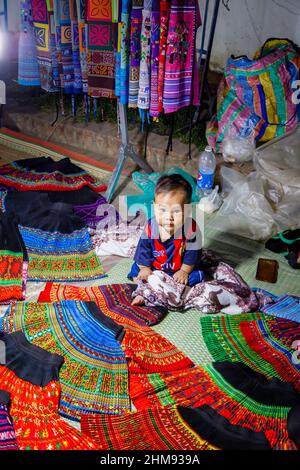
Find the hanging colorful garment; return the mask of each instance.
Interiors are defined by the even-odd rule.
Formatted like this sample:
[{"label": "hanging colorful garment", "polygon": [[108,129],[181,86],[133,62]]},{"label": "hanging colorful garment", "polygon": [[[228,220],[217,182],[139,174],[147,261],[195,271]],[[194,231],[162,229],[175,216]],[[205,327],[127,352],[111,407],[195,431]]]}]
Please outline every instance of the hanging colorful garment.
[{"label": "hanging colorful garment", "polygon": [[[122,342],[122,347],[125,353],[128,364],[129,372],[136,373],[142,372],[146,373],[162,371],[170,371],[183,369],[192,366],[194,363],[165,338],[151,328],[144,326],[146,322],[157,323],[163,317],[165,313],[164,309],[155,310],[143,307],[131,306],[128,309],[128,300],[129,292],[118,286],[119,292],[115,293],[115,288],[111,286],[105,286],[82,288],[49,283],[40,295],[39,300],[41,302],[45,301],[52,302],[64,299],[72,299],[91,300],[95,301],[100,309],[106,316],[111,318],[117,323],[124,326],[126,333]],[[117,305],[120,300],[122,305]]]},{"label": "hanging colorful garment", "polygon": [[59,90],[60,82],[59,68],[56,47],[56,41],[55,36],[56,34],[52,9],[48,10],[46,0],[31,0],[32,18],[34,23],[34,27],[36,39],[37,55],[40,76],[41,88],[48,92],[55,92]]},{"label": "hanging colorful garment", "polygon": [[69,6],[71,22],[72,44],[72,54],[74,75],[73,82],[73,94],[82,94],[83,90],[82,77],[81,69],[80,52],[79,29],[79,23],[77,13],[77,9],[76,0],[69,0]]},{"label": "hanging colorful garment", "polygon": [[36,38],[35,38],[33,22],[31,14],[31,9],[30,0],[21,0],[21,30],[19,38],[18,68],[18,84],[25,86],[40,86],[40,78],[37,57]]},{"label": "hanging colorful garment", "polygon": [[152,0],[144,0],[144,5],[142,13],[141,43],[141,54],[139,76],[139,80],[138,101],[137,105],[139,109],[140,116],[143,124],[147,118],[149,121],[150,95],[150,68],[151,46],[151,26]]},{"label": "hanging colorful garment", "polygon": [[300,57],[299,50],[291,41],[283,39],[268,39],[252,60],[245,56],[239,57],[230,57],[227,62],[224,75],[219,87],[218,94],[217,112],[208,124],[206,134],[209,144],[218,152],[222,152],[222,142],[225,136],[230,132],[230,136],[252,137],[258,142],[264,142],[284,135],[295,128],[300,118],[300,106],[293,97],[293,82],[299,79],[300,63]]},{"label": "hanging colorful garment", "polygon": [[49,157],[35,157],[35,158],[20,160],[0,166],[0,184],[4,184],[5,186],[12,187],[20,191],[34,190],[49,191],[72,191],[87,186],[98,192],[104,191],[108,188],[87,172],[71,162],[69,158],[65,158],[58,161],[55,161]]},{"label": "hanging colorful garment", "polygon": [[88,53],[87,57],[88,65],[88,91],[89,95],[95,98],[100,97],[115,98],[115,51],[117,48],[117,25],[112,22],[112,13],[111,0],[104,2],[100,0],[87,0],[86,5],[87,31],[87,45]]},{"label": "hanging colorful garment", "polygon": [[0,304],[6,304],[18,300],[20,301],[25,299],[28,264],[28,257],[26,248],[16,222],[13,218],[6,214],[1,216],[0,223]]},{"label": "hanging colorful garment", "polygon": [[273,449],[296,449],[295,443],[291,439],[288,432],[287,422],[290,412],[299,405],[300,395],[288,384],[274,380],[268,381],[260,374],[240,363],[219,362],[200,367],[196,367],[183,371],[169,373],[151,374],[130,374],[130,383],[131,397],[135,406],[139,410],[164,406],[180,405],[195,408],[207,405],[214,409],[217,413],[225,418],[233,425],[238,425],[256,432],[263,432]]},{"label": "hanging colorful garment", "polygon": [[61,60],[61,83],[65,94],[78,94],[82,93],[81,73],[78,54],[79,41],[78,32],[77,13],[76,15],[75,3],[70,0],[54,0],[53,4],[56,32],[56,48]]},{"label": "hanging colorful garment", "polygon": [[112,416],[106,416],[84,415],[81,420],[81,430],[88,435],[104,450],[201,450],[215,450],[219,449],[228,450],[270,450],[269,444],[263,433],[251,431],[239,426],[234,426],[208,406],[197,408],[173,407],[168,408],[164,407],[144,410],[118,417]]},{"label": "hanging colorful garment", "polygon": [[195,54],[195,43],[197,30],[200,25],[200,18],[198,0],[173,0],[171,4],[166,53],[165,70],[163,98],[163,106],[165,113],[172,113],[183,107],[189,106],[193,101],[193,77]]},{"label": "hanging colorful garment", "polygon": [[12,420],[10,416],[8,411],[10,399],[10,393],[0,388],[0,451],[5,450],[20,450],[16,438],[15,431]]},{"label": "hanging colorful garment", "polygon": [[130,20],[131,4],[131,0],[123,0],[122,3],[121,24],[120,41],[121,41],[120,48],[121,49],[120,56],[120,76],[119,80],[120,84],[120,103],[125,105],[128,103],[129,93],[129,64],[130,42]]},{"label": "hanging colorful garment", "polygon": [[17,332],[10,335],[1,335],[0,339],[5,342],[6,350],[6,357],[5,366],[0,364],[0,388],[10,393],[11,397],[10,413],[13,420],[18,445],[20,450],[95,450],[99,447],[92,440],[69,425],[58,416],[58,409],[61,389],[58,380],[59,371],[63,362],[63,357],[56,354],[52,354],[28,342],[22,332]]},{"label": "hanging colorful garment", "polygon": [[140,60],[141,58],[141,38],[142,20],[143,0],[132,0],[131,20],[130,41],[130,55],[129,62],[130,60],[129,81],[129,99],[128,103],[129,107],[137,107],[139,87]]},{"label": "hanging colorful garment", "polygon": [[217,317],[213,318],[209,317],[201,318],[201,324],[203,337],[211,355],[216,360],[229,360],[234,362],[240,361],[269,378],[277,377],[286,382],[292,383],[295,388],[300,392],[300,364],[296,354],[292,347],[293,340],[300,338],[300,324],[286,320],[268,316],[258,313],[256,314],[248,314],[229,317]]},{"label": "hanging colorful garment", "polygon": [[158,76],[158,113],[161,114],[163,110],[163,97],[164,81],[165,69],[166,53],[168,32],[170,12],[170,1],[168,0],[164,1],[164,0],[160,2],[160,32],[159,53]]},{"label": "hanging colorful garment", "polygon": [[150,116],[155,117],[159,117],[158,104],[158,84],[159,62],[159,54],[160,32],[160,4],[159,0],[153,0],[152,6],[151,21],[151,66],[150,81],[151,79],[150,88]]},{"label": "hanging colorful garment", "polygon": [[77,12],[78,32],[79,49],[80,61],[81,79],[82,83],[82,89],[83,93],[88,94],[88,75],[87,52],[87,26],[85,18],[85,0],[72,0],[72,2],[76,1]]},{"label": "hanging colorful garment", "polygon": [[149,326],[157,324],[163,318],[166,311],[164,308],[152,308],[136,306],[131,306],[132,293],[135,287],[133,284],[115,284],[99,286],[95,286],[84,288],[53,283],[47,283],[44,290],[40,293],[38,302],[54,302],[65,299],[75,300],[94,301],[98,306],[102,313],[112,319],[117,323],[126,327],[127,325],[136,327],[139,325],[143,326],[147,325]]},{"label": "hanging colorful garment", "polygon": [[123,327],[118,325],[112,320],[104,315],[93,302],[63,301],[59,303],[17,303],[10,307],[2,321],[2,330],[6,332],[23,331],[30,342],[53,353],[59,354],[64,357],[64,363],[59,372],[59,378],[62,388],[59,409],[61,415],[73,420],[79,420],[81,414],[90,413],[99,413],[118,414],[130,411],[130,404],[128,392],[128,371],[125,356],[120,345],[124,333]]}]

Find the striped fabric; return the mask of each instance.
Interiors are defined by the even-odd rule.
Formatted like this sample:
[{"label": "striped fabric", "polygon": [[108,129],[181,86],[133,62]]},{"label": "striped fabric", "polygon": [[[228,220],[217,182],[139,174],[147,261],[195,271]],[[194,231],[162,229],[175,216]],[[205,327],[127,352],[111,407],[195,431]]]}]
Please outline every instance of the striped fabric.
[{"label": "striped fabric", "polygon": [[193,101],[193,74],[195,55],[194,57],[196,32],[200,24],[200,19],[198,1],[192,0],[173,0],[171,4],[168,33],[167,41],[164,84],[163,99],[163,106],[165,113],[175,112],[183,107],[189,106]]},{"label": "striped fabric", "polygon": [[59,231],[52,232],[30,227],[26,227],[20,226],[20,231],[26,247],[29,256],[28,279],[32,281],[38,281],[42,282],[49,281],[66,281],[71,282],[93,280],[100,279],[106,276],[99,259],[96,254],[87,228],[73,231],[73,233],[62,233]]},{"label": "striped fabric", "polygon": [[128,368],[130,373],[146,373],[162,371],[173,371],[187,368],[193,365],[192,361],[169,341],[163,336],[144,324],[148,322],[156,323],[161,319],[160,315],[164,315],[164,310],[160,310],[152,307],[140,307],[128,305],[129,290],[129,285],[116,285],[82,288],[48,283],[44,291],[40,294],[39,301],[54,302],[65,299],[69,299],[89,301],[94,300],[103,314],[111,318],[117,323],[124,326],[125,331],[125,335],[122,342],[122,347],[128,362]]},{"label": "striped fabric", "polygon": [[142,306],[131,306],[132,293],[136,286],[130,284],[115,284],[99,286],[93,286],[84,288],[71,285],[66,285],[48,282],[41,293],[38,300],[40,302],[56,302],[60,300],[77,300],[92,301],[96,302],[101,311],[120,325],[138,327],[136,326],[154,325],[161,321],[167,311],[163,308],[148,307]]},{"label": "striped fabric", "polygon": [[9,414],[8,410],[8,406],[10,398],[10,394],[4,390],[0,390],[0,450],[18,450],[19,448],[16,438],[16,436],[12,420]]},{"label": "striped fabric", "polygon": [[268,40],[253,60],[243,57],[228,59],[223,79],[219,87],[217,113],[208,124],[206,136],[209,143],[219,153],[222,149],[222,139],[228,135],[233,136],[238,135],[247,137],[252,136],[258,142],[267,141],[281,136],[295,128],[299,119],[300,106],[293,102],[293,94],[292,83],[299,78],[300,56],[292,44],[286,40]]},{"label": "striped fabric", "polygon": [[297,357],[297,353],[293,350],[292,345],[294,340],[300,337],[300,324],[287,320],[269,316],[259,313],[230,316],[214,317],[205,317],[200,319],[203,337],[207,347],[214,360],[221,361],[242,362],[256,371],[262,373],[265,377],[270,378],[276,377],[286,382],[289,382],[300,392],[300,362]]},{"label": "striped fabric", "polygon": [[130,375],[130,383],[131,397],[137,410],[167,406],[180,405],[193,408],[208,405],[220,415],[227,419],[233,425],[238,425],[257,432],[263,432],[273,449],[297,449],[289,436],[287,422],[289,413],[293,407],[299,403],[299,394],[292,389],[289,384],[273,381],[267,382],[262,375],[254,373],[250,368],[245,369],[238,364],[230,364],[225,362],[205,365],[171,373],[143,374]]},{"label": "striped fabric", "polygon": [[273,316],[287,319],[295,322],[300,323],[300,298],[296,298],[289,295],[285,295],[277,298],[276,303],[269,304],[262,308],[261,311],[269,315]]},{"label": "striped fabric", "polygon": [[194,432],[182,418],[176,407],[171,408],[163,408],[144,410],[138,412],[117,417],[88,415],[82,416],[81,423],[81,427],[82,431],[97,443],[101,450],[118,450],[122,451],[127,450],[176,450],[180,451],[189,450],[218,450],[214,446]]}]

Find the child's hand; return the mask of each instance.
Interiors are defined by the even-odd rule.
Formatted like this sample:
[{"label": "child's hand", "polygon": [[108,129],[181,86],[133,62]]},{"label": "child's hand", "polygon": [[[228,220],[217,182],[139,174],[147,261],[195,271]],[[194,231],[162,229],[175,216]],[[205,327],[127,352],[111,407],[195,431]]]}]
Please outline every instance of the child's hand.
[{"label": "child's hand", "polygon": [[141,268],[139,273],[137,277],[139,279],[147,281],[149,276],[153,273],[152,272],[151,268],[147,267],[142,267],[144,268]]},{"label": "child's hand", "polygon": [[173,277],[175,281],[179,283],[179,284],[183,284],[187,285],[188,284],[189,274],[186,272],[182,270],[180,270],[176,272]]}]

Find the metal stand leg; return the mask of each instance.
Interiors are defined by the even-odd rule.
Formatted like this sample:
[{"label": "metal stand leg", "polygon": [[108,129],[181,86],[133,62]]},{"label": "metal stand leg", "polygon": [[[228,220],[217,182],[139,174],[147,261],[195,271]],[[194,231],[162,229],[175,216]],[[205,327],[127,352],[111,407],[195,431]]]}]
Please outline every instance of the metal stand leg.
[{"label": "metal stand leg", "polygon": [[149,164],[138,156],[129,142],[128,130],[127,121],[127,115],[126,106],[122,104],[118,101],[119,112],[120,118],[120,126],[122,143],[120,149],[119,158],[114,170],[105,195],[107,202],[110,202],[114,193],[120,177],[123,168],[126,160],[128,156],[141,168],[147,173],[153,172],[153,170]]}]

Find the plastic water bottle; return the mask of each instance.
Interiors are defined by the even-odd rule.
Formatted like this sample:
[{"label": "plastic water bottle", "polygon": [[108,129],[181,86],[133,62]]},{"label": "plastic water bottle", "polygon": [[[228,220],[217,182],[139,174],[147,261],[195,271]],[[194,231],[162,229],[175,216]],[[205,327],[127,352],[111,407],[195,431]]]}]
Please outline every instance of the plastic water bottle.
[{"label": "plastic water bottle", "polygon": [[208,145],[203,152],[202,151],[199,157],[198,170],[197,189],[199,197],[202,197],[210,194],[213,188],[215,171],[216,167],[216,160],[212,148]]}]

